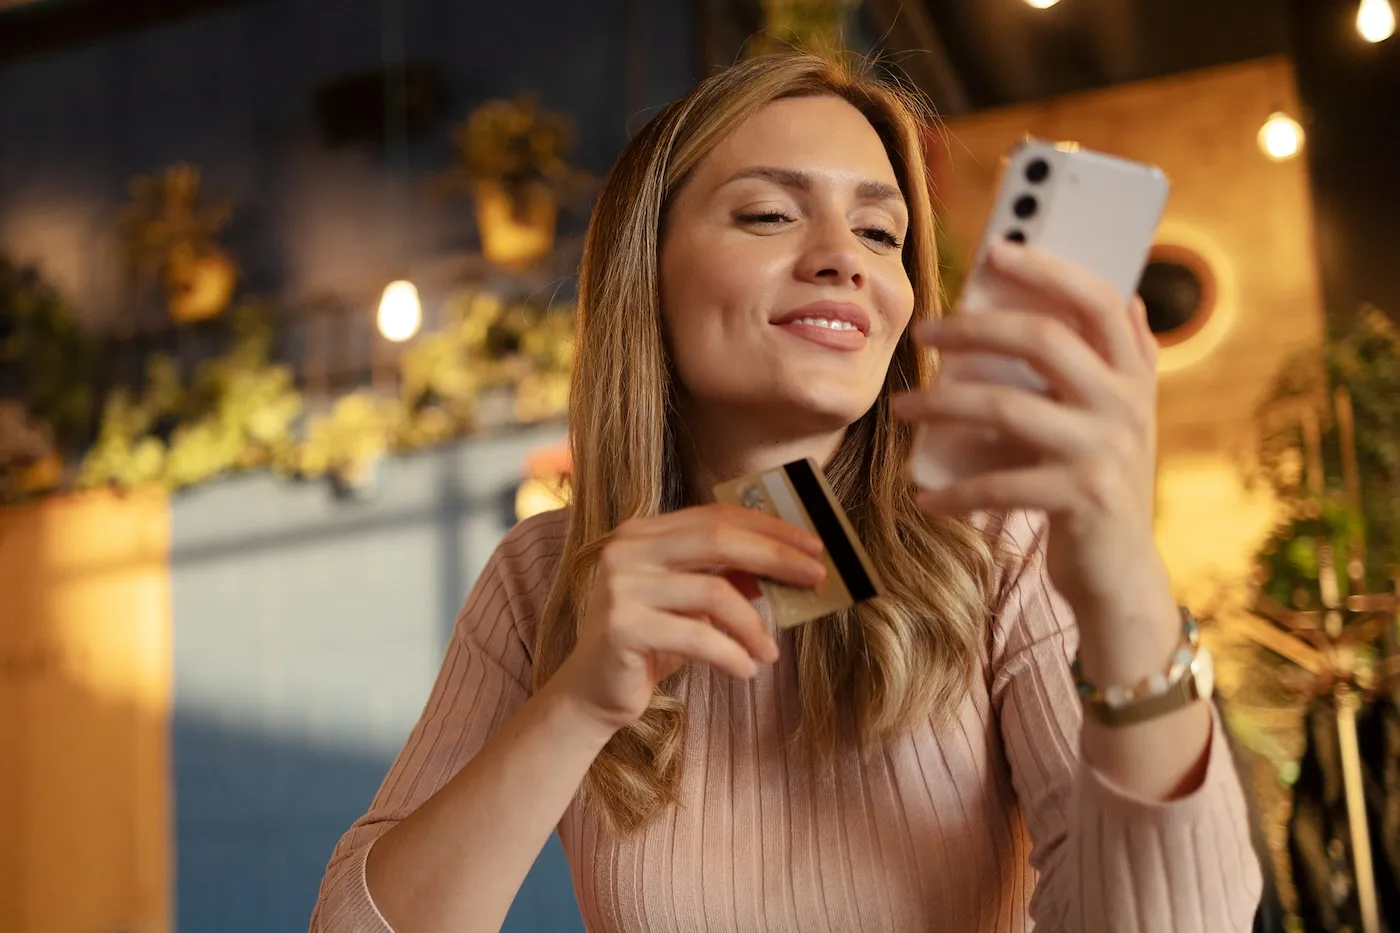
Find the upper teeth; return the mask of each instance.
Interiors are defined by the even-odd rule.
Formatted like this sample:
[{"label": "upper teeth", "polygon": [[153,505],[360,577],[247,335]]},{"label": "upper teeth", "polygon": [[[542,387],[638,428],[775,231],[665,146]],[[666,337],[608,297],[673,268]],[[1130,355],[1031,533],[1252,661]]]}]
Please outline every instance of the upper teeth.
[{"label": "upper teeth", "polygon": [[839,330],[857,330],[858,328],[853,324],[849,322],[818,318],[803,318],[797,320],[796,323],[829,328]]}]

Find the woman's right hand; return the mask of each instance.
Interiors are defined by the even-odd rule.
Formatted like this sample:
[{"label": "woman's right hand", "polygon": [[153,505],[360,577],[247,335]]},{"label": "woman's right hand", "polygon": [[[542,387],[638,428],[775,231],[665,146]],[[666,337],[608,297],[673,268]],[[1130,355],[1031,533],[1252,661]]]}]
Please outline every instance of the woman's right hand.
[{"label": "woman's right hand", "polygon": [[688,661],[701,661],[741,679],[755,676],[758,662],[772,662],[778,658],[778,648],[755,606],[716,568],[809,587],[823,580],[822,543],[815,534],[763,513],[728,505],[711,504],[625,522],[616,529],[601,553],[593,588],[574,649],[550,681],[547,689],[563,692],[611,735],[638,719],[646,711],[657,684]]}]

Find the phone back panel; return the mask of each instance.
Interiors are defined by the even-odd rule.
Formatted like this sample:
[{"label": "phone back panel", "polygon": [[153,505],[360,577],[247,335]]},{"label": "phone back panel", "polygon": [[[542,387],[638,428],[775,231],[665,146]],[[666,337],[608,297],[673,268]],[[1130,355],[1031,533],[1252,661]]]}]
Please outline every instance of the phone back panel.
[{"label": "phone back panel", "polygon": [[[1029,139],[1010,153],[992,216],[983,238],[983,247],[1019,230],[1028,244],[1077,265],[1113,284],[1126,299],[1136,289],[1167,199],[1170,183],[1158,168],[1091,151]],[[1017,203],[1032,198],[1036,209],[1027,217],[1018,216]],[[1031,166],[1043,162],[1047,172],[1038,182]]]},{"label": "phone back panel", "polygon": [[[987,271],[983,261],[989,244],[1011,237],[1071,263],[1108,282],[1122,295],[1126,315],[1128,298],[1137,288],[1166,200],[1170,184],[1160,169],[1087,150],[1033,140],[1023,143],[1009,154],[993,211],[959,301],[958,314],[972,314],[995,309],[1023,309],[1034,304],[1037,297]],[[919,485],[935,489],[975,474],[1028,467],[1033,460],[989,431],[966,426],[944,425],[935,430],[920,427],[911,464],[912,475]],[[985,354],[950,354],[944,358],[940,380],[1002,383],[1036,391],[1048,389],[1041,376],[1021,360]]]}]

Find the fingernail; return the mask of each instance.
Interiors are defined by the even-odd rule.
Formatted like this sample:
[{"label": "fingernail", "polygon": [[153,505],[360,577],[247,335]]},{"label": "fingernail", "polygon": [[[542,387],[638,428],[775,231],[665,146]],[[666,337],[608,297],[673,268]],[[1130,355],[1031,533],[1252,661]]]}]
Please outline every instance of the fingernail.
[{"label": "fingernail", "polygon": [[821,538],[817,535],[813,533],[805,533],[802,539],[802,545],[806,550],[819,555],[823,553],[825,545]]},{"label": "fingernail", "polygon": [[823,563],[815,562],[809,562],[804,566],[804,571],[809,580],[814,583],[820,583],[826,577],[826,568]]},{"label": "fingernail", "polygon": [[775,662],[780,658],[780,650],[776,641],[770,636],[767,641],[765,653],[766,660],[770,663]]}]

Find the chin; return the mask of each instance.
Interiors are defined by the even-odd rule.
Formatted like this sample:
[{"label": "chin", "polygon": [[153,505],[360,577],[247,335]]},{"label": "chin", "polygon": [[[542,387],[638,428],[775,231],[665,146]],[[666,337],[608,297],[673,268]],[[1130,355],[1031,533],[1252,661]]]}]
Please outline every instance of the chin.
[{"label": "chin", "polygon": [[843,429],[860,419],[876,401],[878,393],[853,393],[819,392],[795,396],[786,400],[784,416],[810,429],[812,433],[822,433]]}]

